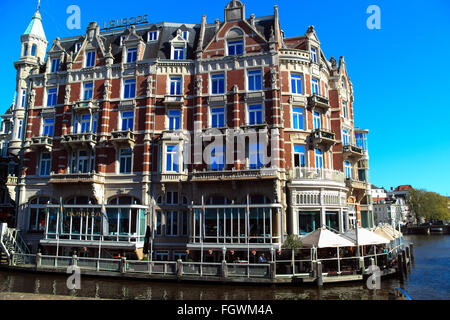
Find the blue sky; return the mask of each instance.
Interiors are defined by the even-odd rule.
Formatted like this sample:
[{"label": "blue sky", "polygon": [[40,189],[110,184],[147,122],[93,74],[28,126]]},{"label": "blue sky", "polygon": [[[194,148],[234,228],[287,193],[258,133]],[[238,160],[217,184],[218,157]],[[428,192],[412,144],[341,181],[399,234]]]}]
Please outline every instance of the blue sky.
[{"label": "blue sky", "polygon": [[[327,58],[344,56],[355,91],[355,103],[356,125],[370,130],[369,138],[371,178],[373,184],[387,188],[403,184],[408,184],[450,196],[450,141],[449,137],[450,103],[450,79],[447,66],[450,56],[450,0],[409,1],[367,0],[348,0],[344,1],[326,0],[315,1],[263,0],[245,0],[247,17],[253,12],[256,16],[273,15],[273,6],[278,4],[282,27],[287,37],[303,35],[309,25],[314,25]],[[84,0],[42,0],[41,7],[44,28],[48,40],[83,34],[90,20],[100,22],[148,14],[150,22],[175,22],[200,23],[202,14],[206,14],[208,23],[212,23],[217,18],[223,19],[223,9],[228,1],[208,0],[159,2],[153,1],[135,1],[127,2],[111,0],[88,1]],[[37,0],[1,1],[0,6],[3,50],[0,51],[0,66],[2,71],[0,97],[0,112],[4,112],[10,104],[14,95],[16,74],[13,64],[20,56],[20,36],[25,30],[36,8]],[[67,14],[65,9],[74,3],[81,8],[81,30],[69,30],[66,26]],[[369,30],[365,24],[369,16],[365,11],[373,3],[381,8],[381,30]]]}]

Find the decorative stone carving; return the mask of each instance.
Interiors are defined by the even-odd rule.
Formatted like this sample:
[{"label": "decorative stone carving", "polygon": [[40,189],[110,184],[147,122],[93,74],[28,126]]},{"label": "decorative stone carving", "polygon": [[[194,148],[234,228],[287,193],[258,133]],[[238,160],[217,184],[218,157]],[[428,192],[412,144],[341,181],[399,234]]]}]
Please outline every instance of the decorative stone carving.
[{"label": "decorative stone carving", "polygon": [[238,86],[237,85],[233,85],[232,89],[234,94],[237,94],[239,90]]},{"label": "decorative stone carving", "polygon": [[35,99],[36,93],[34,89],[32,89],[29,95],[29,107],[32,108],[33,108],[35,103]]},{"label": "decorative stone carving", "polygon": [[110,80],[106,80],[104,84],[104,94],[103,98],[104,100],[108,100],[110,96],[111,92],[111,86],[112,86],[109,81]]},{"label": "decorative stone carving", "polygon": [[67,105],[69,104],[70,100],[71,91],[71,87],[68,83],[65,88],[64,104]]},{"label": "decorative stone carving", "polygon": [[197,94],[197,95],[201,95],[202,93],[203,86],[202,85],[203,80],[202,76],[197,76],[195,80],[195,87]]},{"label": "decorative stone carving", "polygon": [[271,76],[271,82],[272,88],[276,88],[277,80],[277,72],[275,68],[273,68],[270,70]]},{"label": "decorative stone carving", "polygon": [[147,79],[147,85],[146,94],[148,97],[151,96],[153,87],[153,79],[150,75]]}]

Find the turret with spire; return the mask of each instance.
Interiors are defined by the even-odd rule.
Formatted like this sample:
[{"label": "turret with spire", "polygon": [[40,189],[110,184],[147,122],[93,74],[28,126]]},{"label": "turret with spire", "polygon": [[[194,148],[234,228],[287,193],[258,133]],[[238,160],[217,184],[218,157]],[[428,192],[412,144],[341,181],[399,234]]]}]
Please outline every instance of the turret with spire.
[{"label": "turret with spire", "polygon": [[48,42],[46,38],[42,23],[42,18],[40,12],[40,0],[39,0],[38,5],[36,11],[33,16],[32,19],[24,33],[21,37],[22,46],[21,59],[26,59],[37,60],[43,62],[45,58],[46,51]]}]

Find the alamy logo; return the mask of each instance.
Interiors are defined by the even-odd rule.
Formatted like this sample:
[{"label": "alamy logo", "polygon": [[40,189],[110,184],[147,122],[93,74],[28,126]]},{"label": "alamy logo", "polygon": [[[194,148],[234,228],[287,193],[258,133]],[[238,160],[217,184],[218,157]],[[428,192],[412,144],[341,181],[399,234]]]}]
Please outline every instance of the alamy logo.
[{"label": "alamy logo", "polygon": [[373,290],[377,289],[377,290],[381,289],[381,271],[379,267],[375,265],[371,265],[367,270],[368,274],[371,274],[368,278],[366,282],[367,288],[371,290]]},{"label": "alamy logo", "polygon": [[69,266],[67,269],[66,273],[69,274],[73,274],[67,278],[66,285],[69,290],[77,289],[76,290],[82,289],[81,288],[81,272],[79,267],[75,266]]},{"label": "alamy logo", "polygon": [[70,30],[77,29],[81,29],[81,10],[79,6],[75,5],[71,5],[67,8],[66,13],[70,15],[67,19],[66,24],[68,29]]},{"label": "alamy logo", "polygon": [[381,28],[381,10],[379,6],[375,5],[370,5],[367,9],[366,14],[371,14],[367,20],[367,28],[371,30],[375,29],[380,30]]}]

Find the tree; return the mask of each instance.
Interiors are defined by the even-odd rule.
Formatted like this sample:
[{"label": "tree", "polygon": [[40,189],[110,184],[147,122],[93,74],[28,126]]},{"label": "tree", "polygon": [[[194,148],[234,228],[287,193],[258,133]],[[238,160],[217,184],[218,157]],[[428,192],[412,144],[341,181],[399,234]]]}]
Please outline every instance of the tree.
[{"label": "tree", "polygon": [[285,249],[291,249],[292,251],[292,257],[291,264],[293,268],[293,263],[295,255],[295,252],[296,254],[301,247],[302,249],[303,244],[302,242],[297,235],[288,235],[285,240],[282,247]]},{"label": "tree", "polygon": [[412,213],[413,213],[418,221],[421,217],[427,220],[446,220],[450,219],[450,212],[448,208],[448,202],[447,198],[436,193],[418,189],[413,189],[409,191],[408,204]]}]

